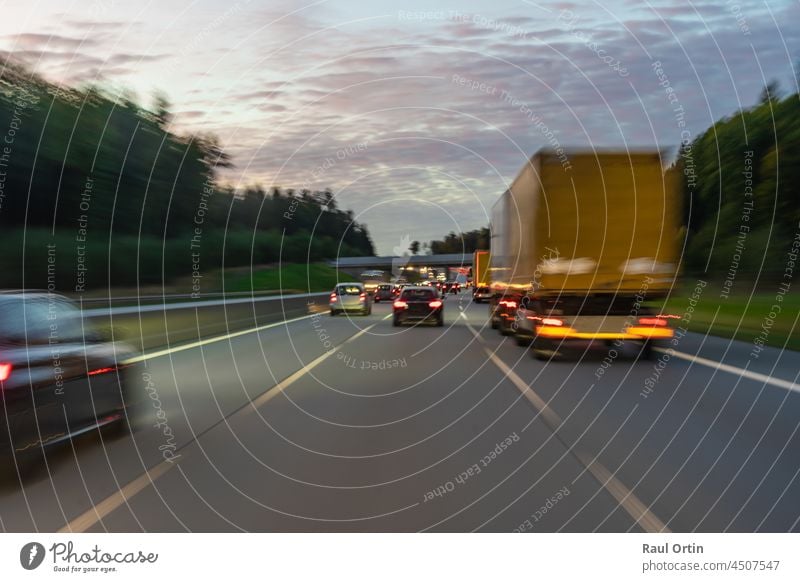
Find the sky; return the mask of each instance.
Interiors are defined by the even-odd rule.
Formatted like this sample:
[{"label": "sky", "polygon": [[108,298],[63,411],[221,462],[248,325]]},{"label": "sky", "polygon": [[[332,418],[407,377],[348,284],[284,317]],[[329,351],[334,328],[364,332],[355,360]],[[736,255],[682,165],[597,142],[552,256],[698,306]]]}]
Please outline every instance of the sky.
[{"label": "sky", "polygon": [[541,147],[677,148],[682,139],[692,139],[722,117],[755,104],[766,82],[777,78],[786,94],[798,91],[794,67],[800,60],[800,1],[618,0],[567,2],[515,0],[447,1],[332,0],[292,1],[270,0],[188,1],[56,0],[0,2],[0,50],[24,61],[49,80],[70,85],[100,84],[113,91],[133,91],[145,107],[156,90],[165,93],[173,104],[175,132],[213,131],[236,164],[224,177],[239,188],[258,183],[266,187],[333,189],[340,207],[352,209],[358,221],[367,225],[379,254],[391,254],[407,240],[427,241],[488,225],[491,207],[529,157]]}]

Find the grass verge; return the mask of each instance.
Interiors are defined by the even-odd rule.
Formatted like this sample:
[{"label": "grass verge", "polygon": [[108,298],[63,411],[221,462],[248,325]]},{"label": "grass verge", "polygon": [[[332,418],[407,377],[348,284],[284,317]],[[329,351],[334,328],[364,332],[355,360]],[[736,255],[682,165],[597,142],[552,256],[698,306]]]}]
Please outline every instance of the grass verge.
[{"label": "grass verge", "polygon": [[[702,297],[697,301],[688,327],[690,331],[734,339],[750,343],[759,338],[767,345],[800,351],[800,322],[797,317],[800,312],[800,294],[790,292],[781,296],[776,293],[756,293],[752,295],[731,295],[726,299],[716,296],[712,300]],[[669,298],[665,303],[658,302],[657,307],[663,306],[663,312],[684,316],[690,306],[689,293],[685,296]]]},{"label": "grass verge", "polygon": [[282,291],[286,293],[322,292],[331,290],[337,282],[337,270],[324,263],[314,263],[310,264],[283,264],[279,266],[260,268],[252,270],[225,273],[225,292],[274,291]]}]

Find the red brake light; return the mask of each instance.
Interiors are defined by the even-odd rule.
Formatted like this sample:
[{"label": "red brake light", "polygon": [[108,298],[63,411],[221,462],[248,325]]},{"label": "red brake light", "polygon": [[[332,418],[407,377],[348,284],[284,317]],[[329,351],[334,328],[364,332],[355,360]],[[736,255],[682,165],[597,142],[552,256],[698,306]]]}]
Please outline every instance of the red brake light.
[{"label": "red brake light", "polygon": [[331,293],[330,298],[332,300],[336,299],[336,293]]},{"label": "red brake light", "polygon": [[641,325],[645,325],[661,327],[667,326],[667,320],[659,317],[642,317],[644,318],[639,318],[638,323]]},{"label": "red brake light", "polygon": [[442,302],[439,300],[434,300],[428,303],[431,308],[437,308],[442,306]]},{"label": "red brake light", "polygon": [[563,321],[559,319],[555,318],[543,318],[542,321],[542,325],[551,326],[556,326],[558,327],[563,326]]},{"label": "red brake light", "polygon": [[88,372],[89,377],[90,376],[97,375],[111,372],[115,370],[115,368],[111,367],[104,367],[102,368],[96,369]]},{"label": "red brake light", "polygon": [[393,307],[397,309],[405,308],[407,307],[407,303],[401,300],[397,300],[393,302]]},{"label": "red brake light", "polygon": [[9,363],[0,363],[0,381],[6,381],[10,376],[12,369],[12,365]]},{"label": "red brake light", "polygon": [[502,306],[505,306],[509,308],[515,308],[518,306],[517,305],[516,301],[510,300],[503,300],[498,303]]},{"label": "red brake light", "polygon": [[366,299],[366,294],[362,292],[359,296],[360,301],[365,301]]}]

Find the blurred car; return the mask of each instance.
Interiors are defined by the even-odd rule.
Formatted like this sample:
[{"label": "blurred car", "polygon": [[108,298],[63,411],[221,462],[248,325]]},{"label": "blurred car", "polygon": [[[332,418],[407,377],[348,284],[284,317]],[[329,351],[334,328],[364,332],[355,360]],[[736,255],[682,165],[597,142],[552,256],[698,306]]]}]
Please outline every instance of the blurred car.
[{"label": "blurred car", "polygon": [[479,286],[474,288],[473,295],[473,301],[477,303],[488,301],[492,298],[492,292],[488,286]]},{"label": "blurred car", "polygon": [[67,442],[79,434],[106,427],[105,434],[122,434],[130,428],[125,413],[132,404],[128,378],[132,368],[124,362],[136,354],[131,347],[113,341],[84,321],[80,309],[68,299],[58,294],[41,292],[0,292],[0,425],[0,458],[5,472],[17,462],[23,461],[44,448]]},{"label": "blurred car", "polygon": [[395,298],[396,294],[394,287],[390,284],[383,284],[378,286],[374,296],[374,302],[377,303],[383,300],[387,300],[391,301]]},{"label": "blurred car", "polygon": [[443,286],[443,292],[448,293],[455,294],[460,292],[460,284],[456,281],[446,281]]},{"label": "blurred car", "polygon": [[393,326],[399,326],[407,322],[422,321],[428,321],[433,323],[437,326],[443,326],[443,300],[435,288],[424,286],[406,287],[393,304]]},{"label": "blurred car", "polygon": [[356,282],[351,283],[343,283],[337,284],[331,294],[329,304],[331,317],[343,312],[358,312],[364,315],[369,315],[371,312],[371,303],[367,293],[363,284]]}]

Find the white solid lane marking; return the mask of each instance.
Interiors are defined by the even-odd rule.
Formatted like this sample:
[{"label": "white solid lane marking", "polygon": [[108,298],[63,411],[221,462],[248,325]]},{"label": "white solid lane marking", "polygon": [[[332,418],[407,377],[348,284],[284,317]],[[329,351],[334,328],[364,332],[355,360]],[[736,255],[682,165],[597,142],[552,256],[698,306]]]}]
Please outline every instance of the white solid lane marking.
[{"label": "white solid lane marking", "polygon": [[[672,356],[702,365],[764,383],[791,391],[800,392],[800,385],[796,383],[760,373],[755,372],[702,357],[672,350],[671,355]],[[669,349],[661,348],[656,348],[656,351],[663,353],[670,353]]]},{"label": "white solid lane marking", "polygon": [[[588,455],[574,450],[561,441],[575,457],[594,477],[601,485],[635,521],[646,533],[670,533],[669,528],[629,489],[605,467]],[[546,425],[555,435],[562,422],[560,416],[520,377],[488,347],[484,347],[484,351],[491,360],[540,413]],[[468,328],[478,341],[484,343],[480,335],[468,322]]]},{"label": "white solid lane marking", "polygon": [[308,315],[264,325],[260,326],[209,338],[153,352],[147,353],[124,360],[122,364],[130,364],[148,360],[214,343],[253,333],[309,318],[319,314]]}]

